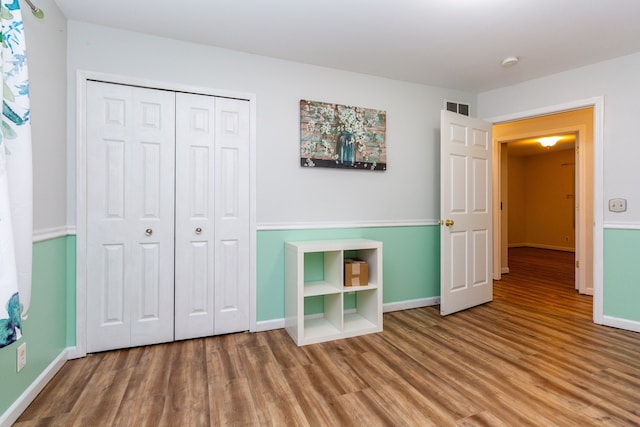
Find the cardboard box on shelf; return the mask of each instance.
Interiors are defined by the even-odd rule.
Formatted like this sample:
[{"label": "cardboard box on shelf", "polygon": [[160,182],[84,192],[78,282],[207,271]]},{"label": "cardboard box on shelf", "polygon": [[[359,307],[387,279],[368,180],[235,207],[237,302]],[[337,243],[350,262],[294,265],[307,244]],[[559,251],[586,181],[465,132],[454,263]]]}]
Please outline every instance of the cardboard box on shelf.
[{"label": "cardboard box on shelf", "polygon": [[344,259],[344,286],[368,286],[368,265],[366,261],[359,259]]}]

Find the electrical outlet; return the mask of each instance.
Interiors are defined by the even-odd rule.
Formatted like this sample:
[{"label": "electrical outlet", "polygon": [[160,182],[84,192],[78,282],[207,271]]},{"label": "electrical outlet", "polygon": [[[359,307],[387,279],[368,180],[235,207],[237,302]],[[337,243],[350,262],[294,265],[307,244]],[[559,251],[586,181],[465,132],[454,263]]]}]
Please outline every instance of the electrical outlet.
[{"label": "electrical outlet", "polygon": [[27,362],[26,349],[26,342],[20,345],[17,350],[17,371],[20,372],[25,366]]},{"label": "electrical outlet", "polygon": [[615,198],[609,200],[609,211],[614,212],[625,212],[627,208],[627,200],[622,198]]}]

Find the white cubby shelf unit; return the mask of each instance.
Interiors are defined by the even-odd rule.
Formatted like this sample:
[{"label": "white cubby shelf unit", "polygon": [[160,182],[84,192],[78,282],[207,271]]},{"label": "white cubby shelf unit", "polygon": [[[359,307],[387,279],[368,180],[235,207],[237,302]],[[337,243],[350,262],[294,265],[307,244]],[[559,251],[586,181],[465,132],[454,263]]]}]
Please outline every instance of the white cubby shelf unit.
[{"label": "white cubby shelf unit", "polygon": [[[382,312],[382,242],[364,239],[335,240],[293,241],[285,242],[285,328],[298,346],[345,338],[383,331]],[[369,280],[367,286],[344,286],[344,258],[359,258],[367,262],[369,271]],[[316,254],[314,260],[322,262],[323,280],[305,281],[305,264],[306,254]],[[305,304],[313,305],[318,298],[322,298],[322,312],[305,315]]]}]

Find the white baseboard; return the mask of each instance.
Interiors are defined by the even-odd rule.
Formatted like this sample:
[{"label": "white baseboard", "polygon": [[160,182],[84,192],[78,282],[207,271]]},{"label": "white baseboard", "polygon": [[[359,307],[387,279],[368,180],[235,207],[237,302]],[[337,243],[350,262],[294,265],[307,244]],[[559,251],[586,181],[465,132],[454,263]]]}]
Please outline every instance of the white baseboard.
[{"label": "white baseboard", "polygon": [[256,322],[256,328],[255,332],[260,332],[277,329],[281,329],[285,328],[285,319],[271,319],[273,320],[262,321]]},{"label": "white baseboard", "polygon": [[508,246],[508,248],[513,248],[524,247],[529,246],[525,243],[509,243]]},{"label": "white baseboard", "polygon": [[62,367],[67,360],[67,349],[64,349],[47,367],[30,385],[20,396],[0,417],[0,426],[11,426],[33,401],[42,390],[53,377]]},{"label": "white baseboard", "polygon": [[[440,303],[440,297],[431,297],[427,298],[424,298],[392,303],[383,304],[383,312],[390,312],[436,305]],[[270,320],[257,322],[255,332],[260,332],[277,329],[281,329],[285,328],[285,319],[274,319]]]},{"label": "white baseboard", "polygon": [[436,297],[433,297],[417,299],[391,303],[387,303],[383,305],[383,313],[390,312],[411,309],[424,307],[436,305],[440,304],[440,296]]},{"label": "white baseboard", "polygon": [[549,245],[533,243],[515,243],[513,244],[509,244],[508,247],[511,248],[527,247],[545,249],[562,251],[569,252],[575,252],[575,248],[573,247],[558,246],[554,245]]},{"label": "white baseboard", "polygon": [[603,325],[632,331],[635,332],[640,332],[640,322],[636,321],[608,316],[603,316]]},{"label": "white baseboard", "polygon": [[505,267],[501,268],[501,274],[509,274],[509,269],[508,267]]},{"label": "white baseboard", "polygon": [[85,357],[87,354],[86,352],[82,352],[75,346],[73,347],[68,347],[67,350],[67,359],[70,360],[81,358]]}]

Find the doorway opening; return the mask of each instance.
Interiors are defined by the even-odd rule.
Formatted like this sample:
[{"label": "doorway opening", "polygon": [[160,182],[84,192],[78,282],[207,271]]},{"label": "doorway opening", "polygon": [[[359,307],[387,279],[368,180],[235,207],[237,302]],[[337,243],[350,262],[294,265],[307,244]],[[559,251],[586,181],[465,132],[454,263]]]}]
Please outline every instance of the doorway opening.
[{"label": "doorway opening", "polygon": [[[575,287],[581,294],[594,295],[594,106],[534,116],[498,123],[493,126],[494,151],[494,210],[494,279],[499,280],[502,274],[509,272],[508,246],[525,246],[568,251],[575,250]],[[542,147],[537,138],[554,135],[563,137],[554,147]]]},{"label": "doorway opening", "polygon": [[501,274],[509,273],[511,264],[508,249],[520,247],[528,247],[575,253],[576,219],[576,157],[575,152],[577,135],[573,133],[564,135],[552,147],[543,147],[535,137],[501,144],[501,162],[503,169],[501,190],[502,212],[502,247]]}]

